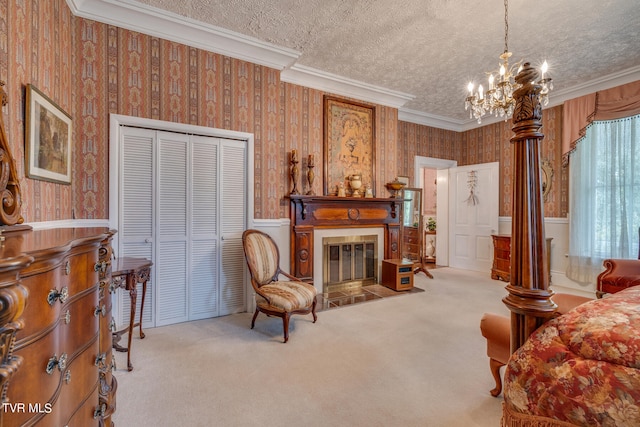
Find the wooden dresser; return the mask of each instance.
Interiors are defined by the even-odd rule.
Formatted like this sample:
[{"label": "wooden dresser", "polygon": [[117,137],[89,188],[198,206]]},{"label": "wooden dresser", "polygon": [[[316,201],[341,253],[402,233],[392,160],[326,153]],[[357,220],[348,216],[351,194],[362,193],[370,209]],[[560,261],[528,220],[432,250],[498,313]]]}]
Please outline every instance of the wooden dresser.
[{"label": "wooden dresser", "polygon": [[[511,258],[510,254],[511,250],[511,235],[492,235],[494,247],[494,253],[493,264],[491,272],[491,278],[495,280],[501,280],[506,282],[510,281]],[[551,246],[552,238],[546,238],[546,256],[549,278],[549,282],[551,282],[550,262]]]},{"label": "wooden dresser", "polygon": [[[0,425],[7,427],[30,425],[62,427],[112,426],[111,416],[115,409],[116,380],[112,375],[111,301],[110,286],[111,232],[106,228],[60,228],[35,231],[31,230],[7,233],[0,249],[0,266],[10,265],[14,259],[28,259],[13,278],[1,276],[0,290],[10,287],[22,288],[26,293],[26,302],[22,316],[18,318],[13,349],[9,349],[7,359],[16,361],[17,369],[4,385],[5,401],[0,417]],[[7,318],[0,307],[0,318],[4,323]]]},{"label": "wooden dresser", "polygon": [[402,229],[402,254],[403,258],[409,259],[413,261],[420,261],[422,252],[421,248],[422,242],[420,229],[417,227],[404,226]]}]

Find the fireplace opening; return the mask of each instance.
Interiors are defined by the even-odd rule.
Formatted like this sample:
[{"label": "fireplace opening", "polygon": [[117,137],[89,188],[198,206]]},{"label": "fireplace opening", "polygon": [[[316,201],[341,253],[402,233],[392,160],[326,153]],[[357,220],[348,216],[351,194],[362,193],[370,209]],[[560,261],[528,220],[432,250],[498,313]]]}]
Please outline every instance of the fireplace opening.
[{"label": "fireplace opening", "polygon": [[356,235],[352,236],[323,237],[323,291],[325,295],[332,292],[342,291],[369,285],[377,284],[378,261],[377,235]]}]

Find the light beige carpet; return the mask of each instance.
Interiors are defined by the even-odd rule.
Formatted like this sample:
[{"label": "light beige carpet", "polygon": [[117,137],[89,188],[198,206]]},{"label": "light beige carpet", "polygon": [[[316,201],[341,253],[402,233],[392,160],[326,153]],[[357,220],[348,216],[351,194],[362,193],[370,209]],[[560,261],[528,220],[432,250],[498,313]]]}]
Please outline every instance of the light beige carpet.
[{"label": "light beige carpet", "polygon": [[344,426],[499,426],[502,398],[492,398],[488,392],[494,385],[479,328],[480,317],[487,311],[509,314],[501,300],[506,294],[505,283],[491,280],[488,275],[449,268],[432,269],[433,280],[419,273],[414,283],[426,291],[319,312],[317,324],[313,324],[310,316],[292,316],[289,342],[283,345],[281,319],[259,315],[254,329],[250,330],[251,314],[247,313],[145,330],[147,337],[142,341],[134,335],[132,355],[133,372],[126,372],[126,353],[116,353],[118,368],[115,374],[118,380],[116,426]]}]

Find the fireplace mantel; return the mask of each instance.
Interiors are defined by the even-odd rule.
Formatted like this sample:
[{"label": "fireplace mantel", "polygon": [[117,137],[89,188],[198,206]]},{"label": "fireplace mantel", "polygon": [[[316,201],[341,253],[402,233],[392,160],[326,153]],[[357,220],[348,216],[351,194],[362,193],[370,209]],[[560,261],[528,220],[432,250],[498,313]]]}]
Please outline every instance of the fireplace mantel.
[{"label": "fireplace mantel", "polygon": [[384,227],[384,257],[394,259],[400,257],[399,237],[400,231],[400,215],[402,208],[402,199],[394,198],[360,198],[346,197],[290,195],[291,239],[291,271],[294,276],[306,281],[313,281],[314,239],[314,229],[319,228],[326,228]]}]

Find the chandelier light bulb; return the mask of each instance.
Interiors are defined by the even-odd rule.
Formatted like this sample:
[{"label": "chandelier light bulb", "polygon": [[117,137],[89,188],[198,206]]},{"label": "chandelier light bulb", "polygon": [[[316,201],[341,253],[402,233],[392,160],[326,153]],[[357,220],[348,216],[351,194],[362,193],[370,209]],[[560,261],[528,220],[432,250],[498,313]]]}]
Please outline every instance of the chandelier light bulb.
[{"label": "chandelier light bulb", "polygon": [[467,87],[470,95],[474,94],[473,93],[474,84],[471,82],[470,81]]},{"label": "chandelier light bulb", "polygon": [[544,76],[546,72],[548,69],[548,64],[546,60],[545,60],[542,65],[541,68],[541,79],[544,79]]}]

